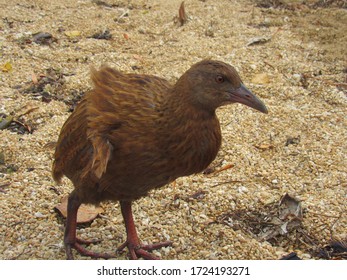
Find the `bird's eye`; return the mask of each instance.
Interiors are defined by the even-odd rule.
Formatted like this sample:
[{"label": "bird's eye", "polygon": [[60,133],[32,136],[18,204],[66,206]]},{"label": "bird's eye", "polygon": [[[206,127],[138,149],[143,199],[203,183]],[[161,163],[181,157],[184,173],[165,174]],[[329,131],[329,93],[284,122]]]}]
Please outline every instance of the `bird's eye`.
[{"label": "bird's eye", "polygon": [[224,81],[224,77],[222,75],[218,75],[215,77],[215,81],[218,83],[223,83]]}]

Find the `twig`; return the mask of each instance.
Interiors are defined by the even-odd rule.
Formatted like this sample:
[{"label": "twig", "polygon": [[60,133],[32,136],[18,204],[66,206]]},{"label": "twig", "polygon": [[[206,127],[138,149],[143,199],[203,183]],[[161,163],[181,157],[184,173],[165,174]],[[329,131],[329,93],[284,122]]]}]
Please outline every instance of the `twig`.
[{"label": "twig", "polygon": [[223,167],[220,167],[222,168],[216,170],[209,174],[215,174],[226,170],[230,169],[234,167],[234,164],[228,164]]},{"label": "twig", "polygon": [[15,256],[11,258],[9,259],[11,260],[15,260],[19,258],[17,257],[19,257],[25,253],[26,253],[26,249],[27,249],[29,248],[24,248],[22,252]]},{"label": "twig", "polygon": [[6,193],[5,189],[3,189],[11,185],[9,184],[11,183],[6,183],[1,185],[0,186],[0,192],[5,193]]},{"label": "twig", "polygon": [[129,10],[127,10],[121,14],[117,19],[116,21],[118,21],[128,14],[129,12]]},{"label": "twig", "polygon": [[38,109],[40,108],[38,107],[34,107],[21,114],[16,118],[19,118],[23,116],[31,113],[32,112],[37,110]]},{"label": "twig", "polygon": [[211,188],[213,188],[224,184],[235,183],[239,183],[248,182],[246,181],[234,180],[230,180],[228,181],[220,182],[216,184],[211,186]]}]

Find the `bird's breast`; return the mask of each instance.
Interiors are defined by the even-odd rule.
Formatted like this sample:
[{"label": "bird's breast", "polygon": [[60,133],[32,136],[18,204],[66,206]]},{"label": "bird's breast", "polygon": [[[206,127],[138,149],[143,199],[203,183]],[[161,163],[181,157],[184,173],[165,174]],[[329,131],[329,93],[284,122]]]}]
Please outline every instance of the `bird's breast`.
[{"label": "bird's breast", "polygon": [[178,177],[201,172],[214,160],[219,150],[221,143],[221,134],[218,120],[210,120],[202,121],[201,120],[197,122],[191,121],[181,127],[172,137],[168,142],[169,146],[167,147],[168,153],[171,163],[170,163]]}]

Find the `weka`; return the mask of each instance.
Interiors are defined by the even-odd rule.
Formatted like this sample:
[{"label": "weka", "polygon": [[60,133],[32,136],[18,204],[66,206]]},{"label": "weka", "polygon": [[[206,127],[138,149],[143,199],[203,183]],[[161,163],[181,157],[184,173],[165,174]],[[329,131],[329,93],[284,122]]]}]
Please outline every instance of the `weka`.
[{"label": "weka", "polygon": [[132,201],[147,195],[150,190],[164,186],[179,177],[201,172],[214,160],[221,145],[221,130],[215,111],[218,107],[232,103],[241,103],[267,114],[267,108],[259,99],[244,86],[236,70],[231,66],[220,61],[204,60],[193,66],[180,77],[176,84],[172,85],[164,79],[149,75],[125,74],[108,67],[103,67],[98,71],[92,70],[93,89],[86,94],[62,127],[54,155],[53,172],[54,179],[59,182],[64,174],[72,181],[75,187],[68,198],[68,210],[64,240],[68,260],[73,258],[72,248],[85,255],[97,258],[109,258],[114,255],[91,252],[81,245],[91,243],[76,237],[76,219],[79,206],[83,203],[96,204],[105,200],[119,201],[127,233],[127,240],[117,250],[129,249],[131,259],[143,258],[148,259],[157,259],[148,251],[171,245],[170,241],[148,245],[142,245],[138,237],[134,223],[131,207]]}]

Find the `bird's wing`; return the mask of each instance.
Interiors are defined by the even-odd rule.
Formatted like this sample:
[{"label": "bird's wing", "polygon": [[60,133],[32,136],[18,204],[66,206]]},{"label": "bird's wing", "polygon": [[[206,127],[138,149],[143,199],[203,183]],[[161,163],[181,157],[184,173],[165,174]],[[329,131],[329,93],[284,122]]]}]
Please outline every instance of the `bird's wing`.
[{"label": "bird's wing", "polygon": [[103,72],[92,69],[92,78],[95,85],[93,91],[87,92],[75,109],[75,111],[71,114],[62,127],[56,147],[52,171],[54,179],[59,182],[64,175],[75,181],[86,178],[88,174],[93,174],[95,178],[100,178],[105,171],[112,152],[112,145],[105,136],[111,130],[116,128],[117,124],[117,113],[115,110],[115,105],[112,100],[112,86],[109,81],[115,80],[117,76],[122,76],[121,73],[110,68],[104,68]]},{"label": "bird's wing", "polygon": [[64,175],[68,176],[74,173],[76,169],[81,168],[84,162],[87,158],[87,142],[86,133],[87,121],[86,116],[87,102],[86,98],[83,98],[76,108],[73,114],[71,114],[64,124],[61,130],[56,146],[54,157],[53,165],[52,169],[53,177],[58,183]]},{"label": "bird's wing", "polygon": [[107,165],[112,155],[113,147],[116,141],[110,141],[109,137],[112,132],[120,128],[121,124],[119,112],[119,102],[117,94],[117,90],[123,77],[123,74],[114,69],[107,67],[103,67],[98,71],[92,68],[92,79],[95,87],[88,98],[87,107],[87,138],[92,145],[93,150],[90,162],[84,169],[81,176],[84,177],[88,174],[92,173],[96,178],[100,179],[102,175],[106,172]]}]

